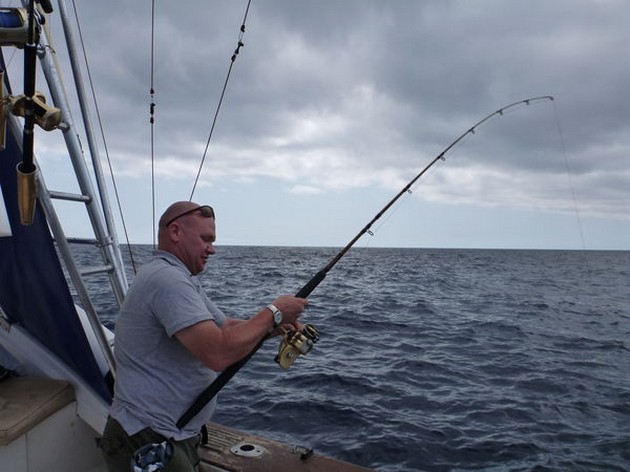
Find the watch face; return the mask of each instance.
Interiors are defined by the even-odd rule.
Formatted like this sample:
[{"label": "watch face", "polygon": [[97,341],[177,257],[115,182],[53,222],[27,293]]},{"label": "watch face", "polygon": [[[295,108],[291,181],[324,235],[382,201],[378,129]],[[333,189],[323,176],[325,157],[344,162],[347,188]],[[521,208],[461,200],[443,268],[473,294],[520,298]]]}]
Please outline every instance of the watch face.
[{"label": "watch face", "polygon": [[282,314],[279,310],[275,312],[273,316],[274,320],[274,324],[275,326],[279,326],[282,322]]}]

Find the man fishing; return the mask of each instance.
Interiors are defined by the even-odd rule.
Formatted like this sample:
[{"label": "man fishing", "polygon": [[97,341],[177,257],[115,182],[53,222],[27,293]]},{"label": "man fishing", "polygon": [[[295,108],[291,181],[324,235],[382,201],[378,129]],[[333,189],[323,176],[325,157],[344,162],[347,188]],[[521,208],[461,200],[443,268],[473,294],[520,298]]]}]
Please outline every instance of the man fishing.
[{"label": "man fishing", "polygon": [[216,227],[214,209],[185,201],[172,204],[160,218],[158,232],[158,249],[151,260],[140,269],[124,300],[115,328],[115,356],[117,367],[114,397],[106,427],[100,443],[110,472],[129,472],[133,460],[143,459],[143,447],[156,454],[150,444],[161,444],[157,460],[164,462],[167,472],[190,472],[198,470],[199,458],[197,451],[201,428],[210,418],[217,403],[213,400],[181,429],[176,426],[177,420],[204,388],[216,378],[217,373],[246,356],[262,340],[280,326],[289,329],[300,329],[298,319],[308,303],[306,299],[283,294],[248,320],[242,320],[226,317],[204,292],[196,276],[204,270],[209,256],[215,254]]}]

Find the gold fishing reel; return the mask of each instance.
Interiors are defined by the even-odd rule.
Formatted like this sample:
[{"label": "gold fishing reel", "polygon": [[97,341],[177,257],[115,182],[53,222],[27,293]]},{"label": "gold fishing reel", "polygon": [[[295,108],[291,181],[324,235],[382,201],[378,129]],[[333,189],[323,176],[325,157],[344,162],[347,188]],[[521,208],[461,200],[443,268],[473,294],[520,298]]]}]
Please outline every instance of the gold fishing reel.
[{"label": "gold fishing reel", "polygon": [[301,331],[293,331],[283,330],[282,340],[279,347],[278,353],[274,359],[282,368],[287,369],[295,362],[299,355],[308,353],[319,339],[319,334],[317,329],[311,324],[305,324]]},{"label": "gold fishing reel", "polygon": [[[32,98],[35,123],[40,126],[43,130],[48,131],[54,130],[60,126],[62,119],[62,111],[58,108],[50,106],[46,103],[46,98],[41,92],[36,91]],[[26,116],[26,99],[25,94],[13,97],[8,97],[8,107],[14,115],[22,117]]]}]

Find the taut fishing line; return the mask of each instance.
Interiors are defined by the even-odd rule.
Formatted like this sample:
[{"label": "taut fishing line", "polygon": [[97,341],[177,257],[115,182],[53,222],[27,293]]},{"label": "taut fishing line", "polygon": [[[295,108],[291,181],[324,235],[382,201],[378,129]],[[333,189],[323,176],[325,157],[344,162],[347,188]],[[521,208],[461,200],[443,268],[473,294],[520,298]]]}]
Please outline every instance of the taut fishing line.
[{"label": "taut fishing line", "polygon": [[556,106],[554,102],[554,113],[555,121],[560,141],[566,171],[571,191],[574,209],[576,217],[576,221],[580,237],[582,248],[584,251],[586,248],[581,218],[574,185],[573,183],[572,174],[570,167],[567,153],[558,113]]},{"label": "taut fishing line", "polygon": [[[296,293],[296,297],[305,298],[323,281],[327,274],[365,233],[371,233],[371,227],[377,221],[404,195],[408,193],[416,182],[437,162],[445,159],[445,155],[465,138],[475,133],[480,126],[496,116],[503,116],[506,112],[523,105],[528,106],[533,102],[544,101],[553,101],[553,96],[541,96],[514,102],[486,116],[458,137],[450,144],[427,165],[366,224],[349,243],[318,272]],[[177,422],[177,427],[181,429],[212,400],[225,385],[249,360],[259,349],[268,337],[260,341],[250,353],[224,370],[198,397]],[[288,368],[299,355],[308,353],[320,336],[314,326],[306,324],[302,332],[285,332],[276,361],[283,367]]]}]

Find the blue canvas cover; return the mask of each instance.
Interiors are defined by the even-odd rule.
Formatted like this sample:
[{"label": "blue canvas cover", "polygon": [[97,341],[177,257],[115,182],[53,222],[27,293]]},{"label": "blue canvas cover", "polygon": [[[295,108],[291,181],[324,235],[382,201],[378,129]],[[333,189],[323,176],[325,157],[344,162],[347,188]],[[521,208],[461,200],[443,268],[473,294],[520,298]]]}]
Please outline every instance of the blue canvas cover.
[{"label": "blue canvas cover", "polygon": [[0,207],[4,206],[6,213],[0,210],[0,246],[0,305],[12,323],[19,324],[83,378],[107,401],[111,400],[110,388],[101,373],[93,355],[77,314],[43,211],[37,206],[33,225],[21,226],[17,198],[16,166],[22,160],[21,137],[17,138],[7,129],[6,148],[0,152]]}]

